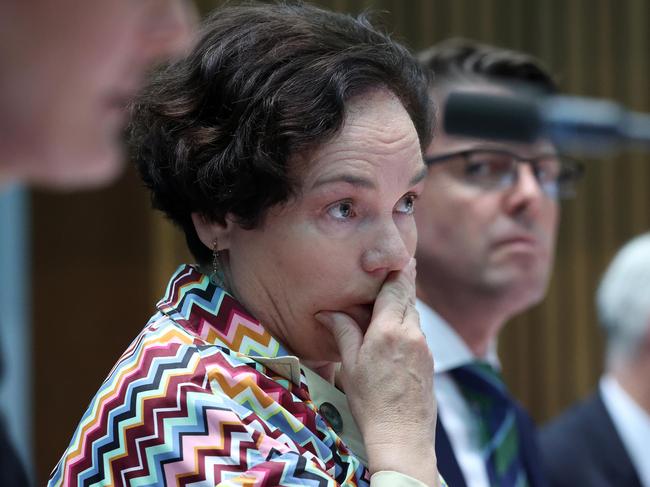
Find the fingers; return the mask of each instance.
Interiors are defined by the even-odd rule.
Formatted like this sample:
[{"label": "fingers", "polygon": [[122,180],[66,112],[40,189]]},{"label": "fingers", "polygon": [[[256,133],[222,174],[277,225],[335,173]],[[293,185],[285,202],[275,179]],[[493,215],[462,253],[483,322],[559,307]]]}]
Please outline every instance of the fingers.
[{"label": "fingers", "polygon": [[[410,319],[413,315],[410,311],[413,307],[415,303],[415,259],[411,259],[408,265],[400,271],[394,272],[385,282],[379,292],[374,307],[372,321],[380,324],[386,322],[404,324],[410,324]],[[404,321],[409,316],[409,323]],[[414,321],[418,324],[419,320]]]},{"label": "fingers", "polygon": [[421,334],[420,321],[420,315],[415,307],[414,303],[413,303],[406,306],[404,317],[404,323],[410,324],[414,324],[418,329]]},{"label": "fingers", "polygon": [[351,317],[344,313],[322,311],[314,315],[316,319],[331,332],[334,337],[337,344],[343,365],[345,366],[347,361],[356,360],[363,340],[363,334],[357,323]]}]

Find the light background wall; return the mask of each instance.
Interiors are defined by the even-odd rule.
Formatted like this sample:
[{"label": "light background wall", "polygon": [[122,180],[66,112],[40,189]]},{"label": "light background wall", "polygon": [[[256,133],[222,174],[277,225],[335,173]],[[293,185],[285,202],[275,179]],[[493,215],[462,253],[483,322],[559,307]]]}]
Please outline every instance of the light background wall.
[{"label": "light background wall", "polygon": [[[117,185],[100,192],[62,196],[36,192],[33,197],[33,261],[35,404],[35,442],[39,479],[44,480],[64,449],[87,404],[117,358],[146,322],[172,270],[188,258],[181,235],[148,208],[148,199],[131,168]],[[511,388],[538,421],[545,421],[593,388],[602,369],[602,340],[596,326],[593,298],[598,279],[617,248],[632,236],[650,228],[650,168],[647,156],[627,154],[605,160],[586,161],[587,172],[576,199],[563,205],[556,264],[547,299],[540,305],[509,323],[499,346],[505,373]],[[532,53],[542,59],[558,75],[563,89],[574,94],[612,98],[636,110],[650,111],[650,3],[645,0],[322,0],[315,3],[340,11],[357,12],[369,7],[384,12],[384,24],[416,51],[449,36],[465,36]],[[204,12],[219,2],[199,1]]]}]

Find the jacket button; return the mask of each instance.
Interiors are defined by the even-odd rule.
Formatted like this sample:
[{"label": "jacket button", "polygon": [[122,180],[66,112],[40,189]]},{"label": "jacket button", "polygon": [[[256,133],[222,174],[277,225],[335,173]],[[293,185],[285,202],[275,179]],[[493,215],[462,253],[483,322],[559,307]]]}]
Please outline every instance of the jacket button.
[{"label": "jacket button", "polygon": [[320,405],[319,410],[320,414],[325,418],[331,427],[336,433],[340,434],[343,430],[343,421],[341,416],[339,412],[334,405],[328,402],[325,402]]}]

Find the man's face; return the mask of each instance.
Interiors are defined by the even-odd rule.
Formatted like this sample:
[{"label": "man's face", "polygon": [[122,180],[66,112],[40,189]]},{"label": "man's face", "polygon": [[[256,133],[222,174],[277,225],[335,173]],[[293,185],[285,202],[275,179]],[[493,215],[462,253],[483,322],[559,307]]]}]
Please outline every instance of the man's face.
[{"label": "man's face", "polygon": [[[427,286],[438,299],[448,299],[452,302],[478,302],[485,303],[485,298],[508,304],[511,314],[520,311],[539,301],[545,293],[553,260],[558,218],[558,202],[542,191],[529,164],[519,164],[516,182],[509,186],[487,189],[468,183],[466,176],[469,168],[461,156],[431,166],[416,213],[418,232],[417,258],[418,262],[418,282]],[[531,145],[501,144],[476,139],[447,135],[440,126],[426,152],[427,157],[436,156],[480,148],[506,150],[525,159],[554,151],[550,144],[542,141]]]},{"label": "man's face", "polygon": [[0,108],[4,147],[0,159],[0,176],[51,186],[67,187],[90,186],[108,182],[118,174],[122,164],[120,136],[126,120],[125,105],[141,86],[147,71],[153,63],[187,48],[195,15],[191,3],[180,0],[111,0],[107,1],[69,0],[9,0],[0,10],[5,20],[0,20],[0,59],[3,64],[0,76]]}]

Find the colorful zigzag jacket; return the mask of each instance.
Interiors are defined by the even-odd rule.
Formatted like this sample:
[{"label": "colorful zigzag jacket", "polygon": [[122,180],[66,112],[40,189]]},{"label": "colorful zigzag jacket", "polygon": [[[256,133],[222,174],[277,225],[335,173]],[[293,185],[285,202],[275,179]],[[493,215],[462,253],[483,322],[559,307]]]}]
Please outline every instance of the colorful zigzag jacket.
[{"label": "colorful zigzag jacket", "polygon": [[[311,397],[305,374],[299,367],[286,367],[287,360],[297,360],[230,296],[194,267],[186,265],[178,269],[169,283],[165,296],[157,305],[157,312],[120,358],[99,389],[82,418],[67,449],[51,475],[48,486],[286,486],[303,485],[326,486],[366,486],[371,484],[369,472],[359,457],[350,450],[320,413]],[[402,485],[424,485],[409,477],[399,475]],[[372,485],[387,485],[374,477]]]}]

